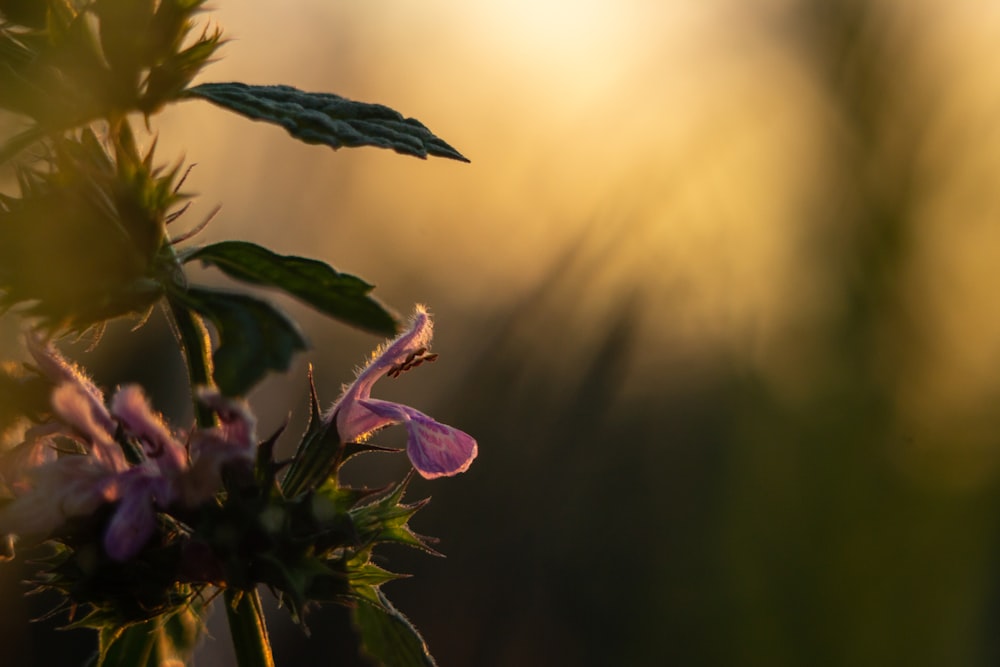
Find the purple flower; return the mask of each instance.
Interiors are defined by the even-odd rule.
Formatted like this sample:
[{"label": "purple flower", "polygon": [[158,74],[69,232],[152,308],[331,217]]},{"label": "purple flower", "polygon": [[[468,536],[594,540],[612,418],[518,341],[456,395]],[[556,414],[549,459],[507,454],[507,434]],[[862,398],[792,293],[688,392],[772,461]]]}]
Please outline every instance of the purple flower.
[{"label": "purple flower", "polygon": [[459,430],[436,421],[410,406],[370,398],[371,391],[377,380],[386,375],[394,377],[427,361],[432,361],[438,356],[429,352],[433,331],[432,320],[424,307],[418,305],[407,330],[386,346],[376,351],[369,362],[358,374],[354,382],[345,388],[341,396],[323,418],[329,423],[334,420],[340,439],[345,442],[361,440],[385,426],[401,423],[408,429],[407,454],[412,464],[419,474],[427,479],[456,475],[467,470],[479,451],[474,438]]},{"label": "purple flower", "polygon": [[[210,500],[221,487],[221,469],[236,460],[252,466],[256,448],[255,422],[244,403],[227,399],[212,390],[202,390],[198,397],[220,417],[220,427],[197,430],[190,435],[190,459],[188,449],[174,436],[159,414],[153,411],[142,389],[134,385],[122,386],[112,398],[110,411],[105,407],[103,395],[84,374],[61,357],[55,349],[32,339],[28,345],[41,371],[56,385],[51,400],[55,420],[33,430],[18,458],[27,469],[17,470],[9,485],[17,497],[0,511],[0,533],[49,535],[71,517],[91,514],[104,503],[118,503],[103,536],[104,549],[113,560],[126,561],[138,553],[155,533],[158,513],[176,504],[191,508]],[[129,465],[115,436],[118,429],[141,448],[144,458],[138,465]],[[68,437],[79,443],[81,452],[56,454],[54,437]]]}]

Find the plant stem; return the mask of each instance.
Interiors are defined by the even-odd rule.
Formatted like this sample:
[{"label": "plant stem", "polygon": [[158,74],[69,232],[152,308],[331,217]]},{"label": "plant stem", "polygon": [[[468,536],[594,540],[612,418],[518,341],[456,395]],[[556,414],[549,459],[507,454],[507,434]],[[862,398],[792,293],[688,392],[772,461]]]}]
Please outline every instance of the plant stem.
[{"label": "plant stem", "polygon": [[[170,313],[188,370],[190,387],[213,385],[212,375],[213,371],[208,332],[201,317],[183,305],[169,299]],[[206,428],[215,425],[214,416],[208,407],[199,402],[192,391],[193,404],[196,421],[199,427]]]},{"label": "plant stem", "polygon": [[[228,587],[224,595],[231,636],[239,667],[274,667],[272,655],[259,595],[256,589],[239,591]],[[212,365],[210,340],[204,323],[200,315],[169,298],[170,313],[188,370],[191,387],[212,386]],[[209,428],[215,425],[215,418],[211,411],[193,396],[195,415],[199,428]]]},{"label": "plant stem", "polygon": [[230,630],[239,667],[274,667],[274,664],[259,595],[256,590],[242,591],[228,588],[225,592],[225,602]]}]

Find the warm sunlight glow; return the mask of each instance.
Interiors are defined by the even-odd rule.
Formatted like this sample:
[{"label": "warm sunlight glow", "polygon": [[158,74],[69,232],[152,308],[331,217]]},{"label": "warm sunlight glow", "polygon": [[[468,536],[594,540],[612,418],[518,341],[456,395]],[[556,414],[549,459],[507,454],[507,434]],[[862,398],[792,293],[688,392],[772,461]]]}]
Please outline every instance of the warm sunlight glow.
[{"label": "warm sunlight glow", "polygon": [[[832,165],[856,151],[827,89],[808,35],[798,35],[786,2],[714,2],[693,9],[685,3],[516,2],[493,5],[436,2],[369,5],[306,2],[292,13],[280,4],[255,1],[219,9],[236,45],[265,43],[277,24],[283,37],[268,49],[234,48],[211,74],[218,80],[277,81],[392,105],[438,131],[472,159],[472,165],[413,161],[373,149],[339,154],[286,141],[280,130],[230,118],[212,108],[178,110],[181,140],[192,147],[189,159],[210,165],[195,178],[205,208],[224,200],[227,207],[208,235],[252,224],[254,237],[295,251],[314,243],[336,249],[347,270],[375,274],[368,238],[390,237],[394,266],[422,292],[444,289],[463,308],[477,310],[489,299],[513,303],[546,280],[567,252],[589,284],[580,286],[580,315],[594,314],[636,285],[649,305],[642,336],[656,356],[725,355],[764,372],[789,401],[805,390],[816,367],[816,336],[846,305],[830,277],[845,266],[837,254],[853,233],[846,222],[865,187],[851,180],[861,175]],[[900,25],[921,35],[903,43],[910,70],[896,82],[915,101],[898,104],[899,128],[915,121],[907,113],[926,108],[925,143],[913,159],[920,183],[916,259],[902,268],[916,315],[912,336],[892,348],[908,357],[898,381],[900,413],[947,430],[954,416],[979,411],[978,397],[997,383],[991,369],[1000,355],[1000,326],[987,304],[998,276],[994,189],[997,176],[994,83],[984,84],[997,17],[901,10]],[[301,186],[302,198],[290,206],[243,195]],[[637,376],[659,374],[656,364],[642,364]],[[897,160],[891,141],[876,149]],[[390,301],[395,281],[384,279]]]}]

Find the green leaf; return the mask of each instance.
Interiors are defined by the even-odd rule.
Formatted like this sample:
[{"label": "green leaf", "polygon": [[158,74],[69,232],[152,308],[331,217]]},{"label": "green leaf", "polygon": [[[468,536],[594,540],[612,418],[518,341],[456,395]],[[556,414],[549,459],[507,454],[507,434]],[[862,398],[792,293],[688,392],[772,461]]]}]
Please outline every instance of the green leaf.
[{"label": "green leaf", "polygon": [[[147,88],[139,104],[141,110],[148,115],[157,111],[165,104],[185,96],[184,89],[197,74],[210,62],[212,57],[223,42],[221,31],[217,29],[210,33],[206,31],[197,42],[180,52],[173,54],[151,68],[147,80]],[[186,10],[176,6],[172,8],[166,3],[161,3],[157,15],[161,24],[175,22],[182,17]]]},{"label": "green leaf", "polygon": [[123,628],[106,626],[101,628],[99,634],[99,667],[157,667],[174,662],[188,664],[205,625],[196,606],[186,606],[177,612]]},{"label": "green leaf", "polygon": [[156,621],[152,620],[146,622],[130,626],[119,633],[103,627],[100,632],[100,657],[97,667],[111,667],[131,665],[140,666],[149,664],[156,641]]},{"label": "green leaf", "polygon": [[199,602],[195,602],[176,613],[170,616],[162,626],[157,637],[157,651],[160,657],[158,665],[167,664],[170,657],[181,660],[183,664],[189,664],[191,656],[205,629],[205,624],[202,615],[203,604]]},{"label": "green leaf", "polygon": [[273,123],[284,128],[294,137],[308,143],[328,145],[335,149],[343,147],[373,146],[392,149],[400,153],[425,158],[430,155],[468,162],[459,152],[429,131],[422,123],[412,118],[406,118],[386,106],[352,101],[334,94],[305,92],[286,85],[265,86],[232,82],[202,84],[186,90],[189,97],[199,97],[251,119]]},{"label": "green leaf", "polygon": [[309,373],[310,399],[310,415],[307,427],[285,476],[281,482],[281,488],[286,497],[294,497],[320,483],[329,473],[340,446],[335,427],[323,421],[319,406],[319,401],[310,367]]},{"label": "green leaf", "polygon": [[269,370],[286,371],[295,352],[307,348],[306,341],[296,325],[286,316],[269,304],[245,295],[193,287],[172,293],[171,297],[208,319],[214,325],[219,337],[219,345],[213,354],[214,381],[226,396],[245,395]]},{"label": "green leaf", "polygon": [[364,586],[377,587],[387,582],[409,577],[409,575],[394,573],[384,569],[370,562],[365,563],[351,567],[348,573],[349,581],[353,587],[359,587]]},{"label": "green leaf", "polygon": [[362,649],[369,655],[384,665],[395,667],[434,667],[436,664],[420,634],[404,615],[393,606],[381,591],[376,588],[368,587],[368,592],[374,592],[380,604],[376,605],[365,601],[359,601],[352,611],[352,618],[360,634]]},{"label": "green leaf", "polygon": [[372,489],[347,486],[341,486],[335,476],[330,476],[323,484],[316,489],[316,493],[311,496],[312,514],[318,522],[323,523],[331,522],[342,516],[362,501],[380,493],[381,489]]},{"label": "green leaf", "polygon": [[200,260],[205,264],[217,267],[232,278],[257,285],[278,288],[306,303],[324,314],[351,325],[389,337],[396,333],[396,321],[378,302],[369,296],[373,286],[354,276],[339,272],[321,261],[294,256],[280,255],[255,244],[241,241],[226,241],[198,249],[185,257],[185,261]]},{"label": "green leaf", "polygon": [[373,544],[391,542],[405,545],[422,550],[432,555],[442,556],[427,543],[434,540],[416,535],[408,526],[408,521],[430,501],[429,497],[411,504],[402,504],[401,499],[412,476],[412,471],[397,486],[388,488],[387,493],[373,502],[351,508],[349,512],[354,523],[359,540],[366,544]]}]

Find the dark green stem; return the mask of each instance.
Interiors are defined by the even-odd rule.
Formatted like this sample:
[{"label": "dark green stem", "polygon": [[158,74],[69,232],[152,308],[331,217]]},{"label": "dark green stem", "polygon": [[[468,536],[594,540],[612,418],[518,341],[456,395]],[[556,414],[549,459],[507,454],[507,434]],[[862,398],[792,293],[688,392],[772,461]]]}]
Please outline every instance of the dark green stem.
[{"label": "dark green stem", "polygon": [[[200,386],[210,386],[214,384],[212,377],[213,371],[210,340],[204,323],[200,316],[183,305],[170,300],[170,311],[188,370],[190,384],[192,388]],[[214,425],[214,416],[210,410],[192,395],[196,420],[199,427],[210,427]]]},{"label": "dark green stem", "polygon": [[[259,596],[256,590],[242,591],[229,588],[225,592],[225,601],[232,640],[239,667],[274,667],[269,641]],[[188,369],[191,387],[212,386],[212,365],[210,340],[204,322],[198,314],[170,299],[170,312]],[[193,396],[196,419],[199,427],[208,428],[215,425],[214,414]]]},{"label": "dark green stem", "polygon": [[259,595],[256,590],[242,591],[227,588],[225,595],[225,601],[230,630],[239,667],[274,667],[274,664]]}]

